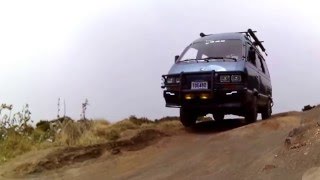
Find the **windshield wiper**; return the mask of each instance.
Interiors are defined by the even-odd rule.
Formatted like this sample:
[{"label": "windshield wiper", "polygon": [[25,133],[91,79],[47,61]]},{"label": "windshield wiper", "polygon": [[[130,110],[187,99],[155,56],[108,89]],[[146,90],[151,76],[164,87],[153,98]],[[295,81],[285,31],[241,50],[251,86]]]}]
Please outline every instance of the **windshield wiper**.
[{"label": "windshield wiper", "polygon": [[200,59],[185,59],[178,62],[182,62],[193,61],[196,61],[198,64],[198,60]]},{"label": "windshield wiper", "polygon": [[196,61],[198,64],[199,60],[203,60],[207,62],[209,62],[209,60],[216,59],[222,59],[222,60],[226,59],[230,59],[236,61],[238,60],[236,58],[228,57],[224,57],[220,56],[222,57],[209,57],[198,59],[185,59],[178,62]]},{"label": "windshield wiper", "polygon": [[215,59],[231,59],[237,61],[237,59],[236,58],[228,57],[206,57],[208,58],[204,58],[200,60],[204,60],[208,62],[210,61],[208,60]]},{"label": "windshield wiper", "polygon": [[223,59],[230,59],[236,61],[239,59],[232,57],[226,57]]}]

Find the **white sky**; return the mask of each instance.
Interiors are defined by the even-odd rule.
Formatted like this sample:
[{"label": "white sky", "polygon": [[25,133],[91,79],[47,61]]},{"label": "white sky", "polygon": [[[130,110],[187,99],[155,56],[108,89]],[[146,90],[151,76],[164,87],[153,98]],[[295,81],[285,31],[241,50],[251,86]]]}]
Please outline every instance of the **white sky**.
[{"label": "white sky", "polygon": [[14,104],[16,110],[20,110],[23,104],[29,103],[34,120],[56,118],[58,96],[67,101],[67,115],[78,119],[81,112],[81,104],[85,98],[89,98],[88,118],[105,118],[112,121],[119,120],[133,114],[153,118],[178,114],[178,110],[165,108],[161,87],[161,75],[167,73],[173,62],[174,55],[179,54],[190,42],[199,37],[199,32],[212,33],[244,31],[250,28],[258,31],[258,38],[265,40],[265,46],[269,54],[267,61],[272,78],[274,98],[275,102],[274,111],[300,110],[304,104],[316,104],[320,102],[320,86],[317,80],[320,75],[320,53],[318,49],[320,45],[320,14],[318,1],[281,1],[272,0],[262,1],[200,0],[194,1],[146,0],[126,1],[122,0],[94,1],[50,1],[38,0],[20,1],[14,0],[8,1],[0,0],[0,62],[1,72],[0,103]]}]

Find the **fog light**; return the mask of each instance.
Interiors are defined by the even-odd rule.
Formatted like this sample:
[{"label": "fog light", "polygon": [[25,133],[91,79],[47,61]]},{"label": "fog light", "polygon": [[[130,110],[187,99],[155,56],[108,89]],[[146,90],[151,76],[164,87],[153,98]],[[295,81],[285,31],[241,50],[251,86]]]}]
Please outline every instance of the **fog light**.
[{"label": "fog light", "polygon": [[200,97],[200,99],[205,99],[203,100],[208,99],[209,99],[210,95],[209,97],[209,94],[201,94]]},{"label": "fog light", "polygon": [[194,96],[191,94],[186,94],[185,97],[186,100],[190,100],[193,99]]}]

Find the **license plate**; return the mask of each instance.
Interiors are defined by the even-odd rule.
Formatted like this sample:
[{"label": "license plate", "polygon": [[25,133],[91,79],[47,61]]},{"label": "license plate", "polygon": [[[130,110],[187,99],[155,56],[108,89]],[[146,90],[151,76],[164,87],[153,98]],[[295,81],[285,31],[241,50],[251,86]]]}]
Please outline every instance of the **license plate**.
[{"label": "license plate", "polygon": [[191,82],[191,89],[208,89],[208,83],[206,81],[203,81],[199,82]]}]

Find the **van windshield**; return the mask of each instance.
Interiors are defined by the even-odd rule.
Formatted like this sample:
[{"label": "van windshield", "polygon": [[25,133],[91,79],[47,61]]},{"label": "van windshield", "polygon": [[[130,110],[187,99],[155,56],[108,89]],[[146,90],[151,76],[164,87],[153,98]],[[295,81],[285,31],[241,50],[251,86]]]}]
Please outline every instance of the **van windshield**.
[{"label": "van windshield", "polygon": [[186,49],[181,56],[179,60],[180,61],[195,60],[208,59],[212,58],[214,61],[214,58],[220,59],[227,58],[238,59],[242,57],[242,41],[240,40],[208,40],[200,42],[194,43],[187,47]]}]

